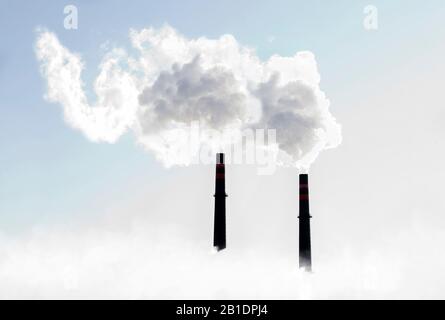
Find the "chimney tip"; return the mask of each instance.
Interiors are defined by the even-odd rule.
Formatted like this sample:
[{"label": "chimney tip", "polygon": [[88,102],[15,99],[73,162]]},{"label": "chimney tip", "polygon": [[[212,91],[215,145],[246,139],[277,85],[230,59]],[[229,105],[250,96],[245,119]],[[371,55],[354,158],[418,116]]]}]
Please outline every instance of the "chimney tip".
[{"label": "chimney tip", "polygon": [[224,153],[217,153],[217,155],[216,160],[217,164],[224,164]]}]

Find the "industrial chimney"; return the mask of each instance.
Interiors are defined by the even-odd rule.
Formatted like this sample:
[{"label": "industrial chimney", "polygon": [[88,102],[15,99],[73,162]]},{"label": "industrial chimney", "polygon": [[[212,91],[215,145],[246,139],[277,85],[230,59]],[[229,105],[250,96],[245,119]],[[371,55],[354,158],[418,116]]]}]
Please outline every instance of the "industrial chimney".
[{"label": "industrial chimney", "polygon": [[299,267],[311,273],[312,269],[311,250],[310,227],[310,220],[311,218],[309,210],[309,195],[308,174],[300,174],[299,179],[299,195],[299,229]]},{"label": "industrial chimney", "polygon": [[225,176],[224,153],[218,153],[216,159],[216,168],[215,191],[215,195],[214,228],[214,241],[213,243],[216,250],[219,251],[226,249],[226,199],[227,195],[225,191]]}]

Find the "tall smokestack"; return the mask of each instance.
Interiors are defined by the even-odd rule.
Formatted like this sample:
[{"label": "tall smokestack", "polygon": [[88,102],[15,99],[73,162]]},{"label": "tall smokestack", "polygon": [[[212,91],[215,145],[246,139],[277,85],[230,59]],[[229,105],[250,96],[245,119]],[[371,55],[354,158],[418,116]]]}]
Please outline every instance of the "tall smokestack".
[{"label": "tall smokestack", "polygon": [[215,191],[215,196],[214,227],[214,246],[218,252],[226,248],[226,199],[227,195],[225,191],[225,176],[224,153],[218,153],[216,159],[216,168]]},{"label": "tall smokestack", "polygon": [[300,198],[299,203],[299,256],[299,267],[311,273],[312,269],[311,250],[310,227],[310,220],[311,218],[309,210],[309,195],[308,174],[300,174],[299,179],[300,184],[299,187]]}]

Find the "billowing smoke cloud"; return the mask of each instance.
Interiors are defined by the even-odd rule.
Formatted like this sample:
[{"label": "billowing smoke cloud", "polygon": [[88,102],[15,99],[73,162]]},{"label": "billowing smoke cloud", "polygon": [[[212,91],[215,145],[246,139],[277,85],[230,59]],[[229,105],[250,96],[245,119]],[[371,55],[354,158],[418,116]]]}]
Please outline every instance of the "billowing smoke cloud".
[{"label": "billowing smoke cloud", "polygon": [[[276,146],[279,151],[278,162],[284,165],[308,168],[322,150],[338,146],[341,141],[341,129],[329,111],[329,102],[319,87],[320,78],[314,56],[309,52],[301,52],[292,57],[273,56],[265,62],[261,61],[253,50],[239,44],[233,36],[225,35],[217,39],[187,39],[168,26],[158,29],[152,28],[130,32],[131,42],[138,53],[137,57],[131,57],[122,49],[114,49],[106,54],[100,66],[100,71],[94,85],[94,91],[97,97],[95,104],[88,103],[81,79],[83,64],[80,58],[61,45],[54,33],[46,31],[39,32],[36,50],[42,72],[48,83],[47,99],[63,105],[66,121],[73,127],[80,130],[92,141],[113,143],[128,130],[132,130],[138,142],[166,165],[186,165],[190,163],[192,155],[189,150],[185,151],[184,144],[190,143],[190,135],[182,134],[195,123],[199,124],[200,129],[237,132],[247,129],[276,129]],[[217,141],[208,135],[203,135],[194,141],[193,150],[199,150],[202,145],[208,144],[219,149],[225,147],[224,142]]]},{"label": "billowing smoke cloud", "polygon": [[85,94],[81,77],[81,73],[84,66],[80,58],[61,45],[55,35],[49,32],[42,32],[39,36],[36,49],[37,56],[41,63],[41,70],[48,83],[48,87],[46,96],[49,101],[60,103],[64,108],[65,119],[73,127],[80,130],[91,140],[95,142],[103,141],[113,143],[132,125],[138,106],[138,91],[134,83],[134,77],[129,72],[122,69],[119,64],[122,52],[116,51],[108,54],[101,65],[99,74],[95,82],[94,89],[97,96],[97,101],[95,105],[90,105]]},{"label": "billowing smoke cloud", "polygon": [[193,61],[182,66],[173,65],[172,71],[162,71],[152,86],[145,88],[139,98],[141,106],[147,106],[151,108],[143,108],[140,117],[144,133],[156,131],[166,127],[169,123],[174,122],[190,124],[195,121],[199,121],[206,126],[217,129],[224,129],[228,124],[240,122],[244,118],[246,103],[246,97],[241,91],[233,74],[222,68],[203,69],[199,62],[199,55]]}]

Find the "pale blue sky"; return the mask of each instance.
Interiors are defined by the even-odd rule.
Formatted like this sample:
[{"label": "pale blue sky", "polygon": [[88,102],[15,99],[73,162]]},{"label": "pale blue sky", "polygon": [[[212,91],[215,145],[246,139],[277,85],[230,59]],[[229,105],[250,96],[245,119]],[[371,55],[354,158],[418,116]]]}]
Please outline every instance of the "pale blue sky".
[{"label": "pale blue sky", "polygon": [[[192,37],[203,36],[214,37],[231,32],[241,43],[254,47],[262,58],[266,58],[272,54],[291,55],[300,50],[309,50],[315,52],[322,77],[322,88],[332,100],[332,112],[342,121],[350,106],[337,103],[335,95],[353,94],[354,87],[386,70],[398,69],[404,62],[438,45],[445,35],[443,1],[371,1],[379,9],[380,27],[377,32],[366,32],[362,26],[364,6],[370,1],[257,1],[253,2],[227,1],[216,2],[202,1],[59,1],[2,1],[0,16],[0,81],[1,85],[0,106],[0,223],[6,228],[35,222],[55,215],[77,213],[84,210],[94,211],[95,193],[108,188],[125,189],[125,181],[141,174],[148,180],[167,174],[152,157],[133,145],[133,140],[128,136],[115,145],[91,144],[80,134],[64,124],[60,107],[44,102],[45,83],[39,73],[33,50],[36,27],[41,26],[55,32],[66,47],[81,54],[88,67],[82,77],[88,86],[94,78],[102,55],[100,45],[107,41],[120,46],[128,46],[128,28],[140,28],[168,23],[187,36]],[[63,8],[65,4],[75,4],[79,10],[79,29],[74,32],[63,29]]]}]

